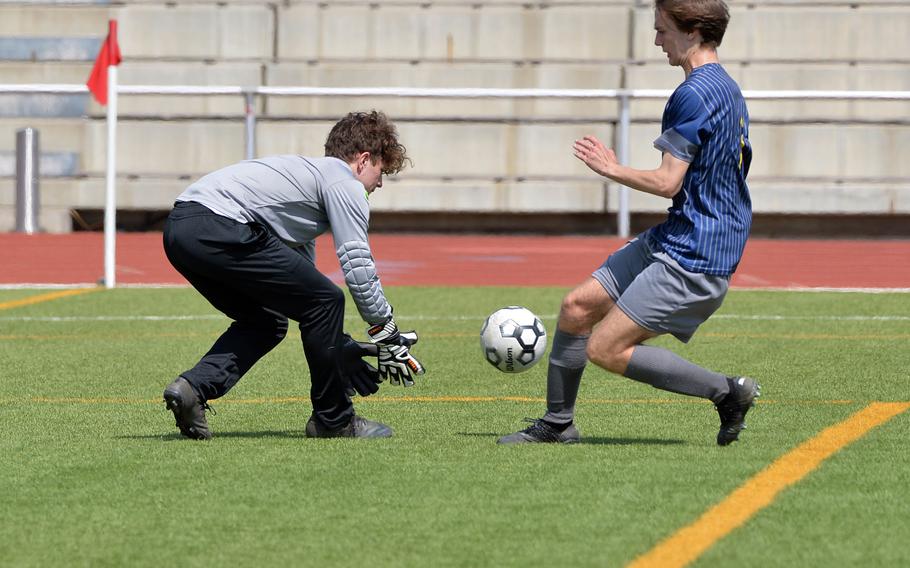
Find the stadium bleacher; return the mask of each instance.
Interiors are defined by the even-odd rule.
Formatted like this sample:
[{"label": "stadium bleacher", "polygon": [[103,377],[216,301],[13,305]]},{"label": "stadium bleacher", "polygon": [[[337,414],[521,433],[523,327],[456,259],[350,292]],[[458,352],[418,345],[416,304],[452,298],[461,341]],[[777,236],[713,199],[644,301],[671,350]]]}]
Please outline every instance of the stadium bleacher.
[{"label": "stadium bleacher", "polygon": [[[4,83],[84,84],[110,18],[118,19],[123,57],[119,76],[121,85],[195,85],[397,87],[601,88],[671,89],[682,80],[681,70],[669,67],[653,41],[652,7],[644,1],[529,0],[259,1],[146,0],[122,3],[29,0],[0,4],[0,72]],[[432,228],[444,214],[463,213],[455,224],[470,228],[472,217],[497,216],[507,228],[516,215],[566,214],[565,230],[616,229],[610,224],[617,208],[617,188],[593,175],[571,155],[571,141],[589,132],[613,141],[619,105],[611,100],[496,100],[274,96],[257,99],[257,154],[288,153],[321,154],[325,134],[336,118],[352,109],[381,108],[397,120],[415,165],[374,195],[372,204],[379,226],[384,215],[399,222],[406,211],[422,211]],[[753,164],[750,180],[756,216],[813,215],[834,221],[844,216],[868,215],[870,234],[910,233],[910,162],[903,157],[910,146],[910,101],[751,101]],[[733,1],[732,21],[719,55],[745,90],[910,90],[910,6],[903,0]],[[129,96],[119,97],[118,156],[118,207],[125,210],[164,210],[194,177],[244,157],[243,99],[238,96]],[[71,210],[88,211],[103,208],[106,137],[104,110],[86,95],[0,95],[0,175],[9,180],[17,128],[38,128],[44,153],[40,224],[48,232],[72,231]],[[632,101],[631,165],[656,167],[658,154],[649,148],[658,131],[664,101]],[[665,200],[631,192],[632,214],[657,215],[667,207]],[[13,182],[0,194],[0,230],[12,230],[15,216]]]}]

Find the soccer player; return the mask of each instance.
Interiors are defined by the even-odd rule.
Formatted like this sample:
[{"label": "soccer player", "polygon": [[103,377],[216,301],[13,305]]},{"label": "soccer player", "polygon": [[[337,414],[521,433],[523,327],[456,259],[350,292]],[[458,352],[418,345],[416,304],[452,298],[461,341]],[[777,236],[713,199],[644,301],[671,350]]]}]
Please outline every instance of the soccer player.
[{"label": "soccer player", "polygon": [[[298,322],[311,380],[312,414],[305,427],[305,436],[371,438],[392,436],[391,428],[355,414],[351,396],[356,392],[364,397],[376,392],[382,379],[407,386],[425,369],[408,351],[418,338],[415,332],[399,332],[378,277],[368,239],[369,195],[382,185],[382,175],[398,173],[409,159],[392,122],[381,112],[351,113],[334,125],[325,143],[325,158],[284,155],[244,161],[210,173],[192,184],[178,197],[164,228],[164,248],[170,262],[211,304],[234,321],[196,365],[165,387],[163,398],[183,436],[208,440],[212,435],[205,416],[208,401],[224,396],[260,358],[276,346],[287,334],[289,319]],[[315,267],[315,238],[330,229],[345,281],[362,318],[369,324],[370,343],[357,342],[343,332],[344,293]],[[378,356],[378,370],[361,358],[367,355]]]},{"label": "soccer player", "polygon": [[641,234],[611,255],[592,277],[564,297],[550,355],[547,382],[547,413],[526,429],[500,438],[499,443],[577,443],[581,435],[573,423],[578,386],[587,360],[614,373],[666,390],[712,400],[721,418],[716,442],[723,447],[738,439],[746,414],[761,390],[752,378],[729,376],[700,367],[663,348],[646,345],[646,340],[668,333],[687,343],[701,324],[720,307],[741,257],[751,225],[751,203],[746,181],[751,159],[747,110],[740,89],[720,64],[717,52],[730,17],[723,0],[655,0],[655,44],[663,49],[670,65],[682,67],[686,77],[667,101],[660,134],[653,145],[663,153],[658,169],[638,170],[619,164],[614,152],[592,135],[574,142],[574,155],[596,173],[639,191],[673,199],[666,221]]}]

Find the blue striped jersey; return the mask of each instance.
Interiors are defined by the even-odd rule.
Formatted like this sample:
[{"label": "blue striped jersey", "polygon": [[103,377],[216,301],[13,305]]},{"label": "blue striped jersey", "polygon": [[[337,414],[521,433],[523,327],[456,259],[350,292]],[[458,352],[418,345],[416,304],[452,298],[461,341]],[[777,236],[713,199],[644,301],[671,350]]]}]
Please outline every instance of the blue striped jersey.
[{"label": "blue striped jersey", "polygon": [[719,64],[711,63],[693,69],[687,78],[671,95],[664,110],[661,135],[654,143],[655,147],[690,164],[680,190],[673,198],[667,221],[647,231],[648,238],[689,271],[717,275],[731,275],[739,263],[750,229],[752,217],[751,202],[746,180],[752,156],[748,135],[749,117],[740,88]]}]

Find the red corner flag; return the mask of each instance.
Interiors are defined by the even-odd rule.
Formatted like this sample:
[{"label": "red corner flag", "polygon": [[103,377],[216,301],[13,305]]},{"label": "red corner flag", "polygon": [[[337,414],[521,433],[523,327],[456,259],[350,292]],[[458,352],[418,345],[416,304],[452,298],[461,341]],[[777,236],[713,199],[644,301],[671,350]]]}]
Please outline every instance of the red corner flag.
[{"label": "red corner flag", "polygon": [[119,46],[117,42],[117,20],[109,20],[109,33],[105,40],[97,57],[89,78],[86,84],[89,90],[97,101],[102,105],[106,105],[108,97],[108,67],[112,65],[117,66],[121,61],[121,56]]}]

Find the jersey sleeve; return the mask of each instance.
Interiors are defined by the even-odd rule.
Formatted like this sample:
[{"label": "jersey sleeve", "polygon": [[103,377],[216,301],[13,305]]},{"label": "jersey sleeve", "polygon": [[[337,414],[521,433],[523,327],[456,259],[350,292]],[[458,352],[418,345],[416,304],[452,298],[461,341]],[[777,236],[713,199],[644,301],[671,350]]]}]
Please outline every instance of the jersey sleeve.
[{"label": "jersey sleeve", "polygon": [[700,149],[704,140],[710,133],[710,113],[703,100],[693,89],[684,85],[675,91],[668,103],[664,113],[663,126],[663,132],[654,142],[654,147],[663,152],[667,152],[681,160],[691,163]]},{"label": "jersey sleeve", "polygon": [[328,187],[324,192],[324,204],[333,236],[336,251],[346,284],[361,316],[368,324],[382,323],[391,316],[392,309],[385,297],[376,269],[367,234],[369,219],[369,209],[364,186],[355,180],[346,180]]}]

